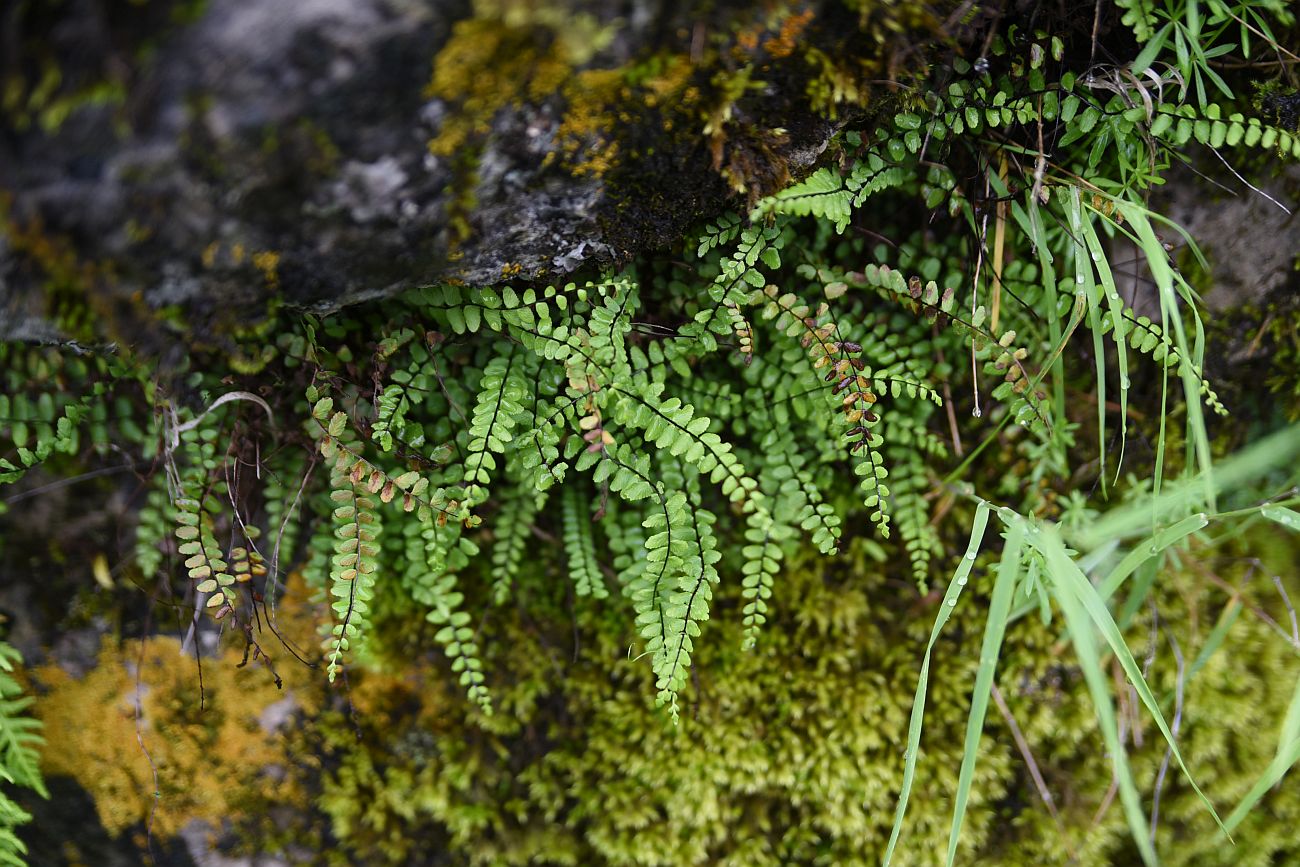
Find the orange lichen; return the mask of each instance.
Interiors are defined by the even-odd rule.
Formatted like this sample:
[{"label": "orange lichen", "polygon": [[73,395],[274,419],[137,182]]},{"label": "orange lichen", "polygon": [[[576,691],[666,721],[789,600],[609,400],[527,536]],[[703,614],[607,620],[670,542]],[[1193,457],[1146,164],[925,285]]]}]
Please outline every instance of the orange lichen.
[{"label": "orange lichen", "polygon": [[805,9],[800,12],[787,15],[782,21],[779,29],[776,35],[764,41],[763,48],[773,59],[780,59],[790,56],[795,50],[801,37],[814,16],[813,9]]},{"label": "orange lichen", "polygon": [[[35,669],[32,677],[42,690],[35,707],[50,745],[43,757],[45,774],[72,776],[93,797],[101,824],[113,835],[151,820],[153,833],[166,838],[195,818],[219,825],[224,820],[252,816],[270,804],[300,798],[283,734],[274,724],[283,712],[315,713],[321,704],[316,673],[281,653],[277,666],[286,688],[277,690],[269,673],[258,664],[238,667],[243,653],[233,639],[218,657],[203,659],[202,694],[193,654],[183,654],[177,638],[158,637],[104,646],[95,669],[79,679],[53,664]],[[302,605],[282,605],[278,620],[282,635],[311,630]],[[302,595],[301,581],[291,583],[290,594]]]}]

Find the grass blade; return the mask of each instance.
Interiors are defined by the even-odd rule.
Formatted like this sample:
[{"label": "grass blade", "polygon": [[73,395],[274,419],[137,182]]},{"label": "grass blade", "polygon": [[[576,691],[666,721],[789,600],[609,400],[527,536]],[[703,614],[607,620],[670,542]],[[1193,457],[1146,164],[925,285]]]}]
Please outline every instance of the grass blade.
[{"label": "grass blade", "polygon": [[1041,549],[1048,561],[1051,576],[1061,589],[1061,596],[1070,595],[1081,604],[1106,641],[1170,748],[1173,755],[1184,775],[1219,826],[1227,832],[1213,805],[1197,784],[1189,771],[1156,699],[1109,612],[1097,591],[1068,556],[1054,528],[1048,528],[1049,532],[1042,533],[1043,543]]},{"label": "grass blade", "polygon": [[1292,530],[1300,531],[1300,513],[1288,508],[1276,506],[1269,506],[1261,509],[1261,514],[1266,518]]},{"label": "grass blade", "polygon": [[1286,753],[1288,746],[1300,739],[1300,679],[1298,678],[1295,690],[1282,725],[1276,759],[1281,760]]},{"label": "grass blade", "polygon": [[1200,381],[1191,364],[1199,359],[1200,353],[1188,342],[1174,287],[1175,272],[1143,209],[1136,207],[1124,207],[1125,203],[1117,202],[1137,235],[1140,248],[1145,256],[1160,295],[1162,313],[1167,313],[1164,323],[1167,333],[1171,332],[1180,356],[1179,371],[1183,380],[1189,444],[1194,452],[1203,482],[1205,501],[1210,509],[1214,508],[1216,491],[1209,439],[1200,392]]},{"label": "grass blade", "polygon": [[1091,220],[1083,220],[1082,225],[1084,238],[1086,242],[1112,318],[1112,334],[1117,350],[1117,363],[1119,375],[1120,418],[1119,423],[1120,447],[1115,469],[1115,482],[1118,482],[1126,446],[1127,414],[1127,400],[1130,385],[1127,354],[1128,324],[1124,317],[1125,307],[1120,298],[1106,252]]},{"label": "grass blade", "polygon": [[1086,298],[1089,329],[1092,333],[1094,362],[1096,369],[1096,387],[1098,439],[1099,480],[1102,496],[1106,497],[1107,485],[1106,459],[1107,447],[1105,435],[1106,423],[1106,360],[1099,306],[1091,259],[1083,240],[1085,220],[1083,216],[1079,189],[1073,186],[1067,210],[1071,233],[1075,240],[1073,255],[1076,289]]},{"label": "grass blade", "polygon": [[1144,565],[1140,566],[1130,594],[1126,600],[1117,620],[1117,624],[1121,631],[1127,629],[1147,598],[1159,573],[1159,563],[1154,560],[1148,560]]},{"label": "grass blade", "polygon": [[1187,671],[1186,680],[1188,684],[1219,648],[1222,644],[1244,608],[1239,599],[1233,599],[1224,609],[1218,621],[1207,638],[1197,657]]},{"label": "grass blade", "polygon": [[[1151,501],[1116,508],[1100,518],[1089,527],[1070,537],[1083,549],[1090,549],[1112,538],[1127,538],[1150,532],[1154,520],[1161,520],[1186,509],[1203,492],[1196,490],[1204,483],[1192,480],[1172,487]],[[1248,487],[1250,483],[1279,467],[1294,467],[1300,455],[1300,425],[1292,425],[1251,445],[1216,465],[1213,482],[1218,490],[1231,491]],[[1279,507],[1264,507],[1273,510]]]},{"label": "grass blade", "polygon": [[1055,597],[1062,611],[1082,671],[1091,695],[1101,731],[1111,758],[1126,819],[1136,846],[1147,866],[1159,863],[1147,832],[1147,822],[1119,734],[1118,723],[1093,632],[1093,626],[1083,605],[1077,598],[1068,575],[1075,569],[1054,530],[1048,527],[1048,532],[1035,533],[1033,543],[1047,558],[1049,577],[1056,583],[1057,591]]},{"label": "grass blade", "polygon": [[1268,766],[1261,777],[1227,818],[1224,825],[1229,832],[1237,826],[1266,793],[1284,777],[1289,770],[1300,758],[1300,739],[1295,739],[1285,746]]},{"label": "grass blade", "polygon": [[923,659],[910,718],[903,780],[891,834],[882,863],[886,867],[890,864],[899,838],[909,799],[917,762],[932,651],[943,626],[947,621],[968,578],[983,540],[991,508],[982,499],[977,505],[967,550],[959,564],[941,602]]},{"label": "grass blade", "polygon": [[1103,580],[1098,591],[1102,600],[1108,600],[1129,576],[1146,561],[1157,556],[1169,547],[1208,525],[1210,519],[1203,513],[1198,513],[1179,522],[1161,531],[1150,541],[1139,542]]},{"label": "grass blade", "polygon": [[1007,536],[998,568],[988,614],[968,719],[962,760],[947,851],[947,865],[954,865],[958,840],[971,787],[982,732],[993,685],[997,661],[1007,625],[1010,608],[1021,566],[1021,554],[1025,533],[1025,521],[1017,515],[1009,521]]}]

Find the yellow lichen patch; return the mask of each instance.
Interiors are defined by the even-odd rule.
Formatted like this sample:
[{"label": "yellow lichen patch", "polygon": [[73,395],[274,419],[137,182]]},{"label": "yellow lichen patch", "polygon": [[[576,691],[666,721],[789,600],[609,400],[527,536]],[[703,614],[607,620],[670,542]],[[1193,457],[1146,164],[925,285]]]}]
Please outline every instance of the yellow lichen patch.
[{"label": "yellow lichen patch", "polygon": [[588,70],[580,73],[565,86],[564,91],[569,107],[557,133],[558,151],[563,161],[575,175],[602,175],[617,161],[619,153],[618,142],[608,139],[614,123],[618,119],[615,104],[626,89],[622,72],[616,69],[604,70]]},{"label": "yellow lichen patch", "polygon": [[[693,69],[685,55],[658,54],[638,63],[621,68],[585,70],[573,77],[564,87],[563,92],[568,108],[557,132],[557,149],[546,156],[548,161],[557,160],[576,176],[602,176],[628,155],[616,137],[616,129],[633,127],[643,120],[644,111],[675,103],[681,109]],[[664,121],[665,129],[672,129],[670,112]]]},{"label": "yellow lichen patch", "polygon": [[237,668],[242,654],[231,647],[218,658],[203,660],[203,707],[194,656],[182,653],[177,638],[158,637],[104,648],[95,669],[79,680],[53,664],[34,671],[34,679],[44,690],[34,709],[45,725],[44,771],[49,775],[70,775],[93,796],[101,823],[113,836],[151,817],[154,834],[171,836],[193,818],[213,822],[238,818],[298,796],[280,736],[263,728],[277,716],[271,706],[287,711],[286,699],[308,710],[314,704],[307,686],[310,669],[281,663],[287,689],[277,691],[268,672],[256,665]]},{"label": "yellow lichen patch", "polygon": [[680,97],[686,92],[688,83],[695,69],[686,55],[657,56],[658,62],[651,73],[643,78],[641,82],[648,91],[646,97],[651,105]]},{"label": "yellow lichen patch", "polygon": [[269,251],[261,251],[254,254],[252,258],[253,265],[262,273],[266,286],[271,289],[278,289],[279,285],[278,265],[281,258],[279,252]]},{"label": "yellow lichen patch", "polygon": [[454,26],[452,36],[435,60],[432,80],[426,90],[426,96],[447,101],[451,106],[447,121],[429,144],[431,152],[439,156],[451,156],[475,138],[486,133],[493,117],[500,108],[521,103],[525,98],[540,99],[557,91],[571,74],[572,64],[562,45],[543,30],[508,27],[495,20],[474,18],[461,21]]}]

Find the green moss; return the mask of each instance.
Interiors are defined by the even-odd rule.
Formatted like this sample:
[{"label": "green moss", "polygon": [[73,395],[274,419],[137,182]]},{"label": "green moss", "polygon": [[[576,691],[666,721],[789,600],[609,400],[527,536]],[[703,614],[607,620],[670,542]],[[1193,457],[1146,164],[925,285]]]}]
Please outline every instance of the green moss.
[{"label": "green moss", "polygon": [[[355,677],[352,700],[357,714],[329,714],[316,729],[303,729],[301,750],[323,751],[326,770],[319,804],[340,844],[330,863],[402,863],[438,851],[459,864],[877,864],[892,821],[913,688],[936,597],[917,599],[904,614],[880,607],[885,578],[858,544],[840,562],[797,559],[778,584],[775,613],[754,653],[742,653],[739,619],[721,611],[700,654],[690,702],[677,730],[652,711],[641,665],[627,658],[618,616],[588,601],[572,609],[535,574],[520,588],[526,613],[495,612],[485,625],[499,712],[486,720],[469,707],[449,678],[410,661],[417,635],[380,653],[395,666],[390,674]],[[1127,834],[1089,700],[1055,627],[1027,617],[1013,625],[999,670],[1001,690],[1053,797],[1057,819],[1044,807],[1004,718],[991,708],[958,863],[999,865],[1128,863]],[[1273,737],[1299,670],[1288,647],[1259,620],[1242,616],[1225,644],[1186,685],[1179,740],[1199,780],[1225,809],[1241,796],[1272,755]],[[920,764],[897,864],[928,864],[945,843],[984,611],[982,597],[965,599],[935,653]],[[1235,849],[1217,836],[1196,797],[1173,769],[1161,789],[1159,849],[1171,864],[1267,864],[1298,855],[1286,831],[1300,816],[1300,796],[1279,790],[1243,828]],[[1189,666],[1226,601],[1192,569],[1173,575],[1162,591],[1158,610]],[[1158,733],[1146,725],[1130,738],[1138,784],[1150,792],[1163,754]],[[1178,674],[1169,641],[1161,640],[1152,669],[1152,686],[1171,701]],[[1150,632],[1144,622],[1129,637],[1139,649]],[[1261,593],[1267,580],[1256,579],[1244,592]]]}]

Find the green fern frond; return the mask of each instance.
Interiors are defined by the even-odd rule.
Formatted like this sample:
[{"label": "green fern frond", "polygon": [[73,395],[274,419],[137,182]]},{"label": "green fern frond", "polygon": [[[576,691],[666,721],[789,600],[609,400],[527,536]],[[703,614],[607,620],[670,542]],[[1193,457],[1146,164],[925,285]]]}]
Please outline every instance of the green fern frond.
[{"label": "green fern frond", "polygon": [[608,594],[596,557],[595,544],[592,536],[591,519],[585,512],[583,501],[576,487],[571,485],[565,488],[561,496],[563,527],[562,534],[569,571],[573,581],[576,595],[580,597],[592,596],[597,599],[607,598]]},{"label": "green fern frond", "polygon": [[[49,794],[40,770],[39,749],[42,745],[41,723],[26,714],[34,699],[22,695],[22,688],[13,675],[22,663],[21,655],[10,644],[0,641],[0,785],[28,788],[47,799]],[[0,788],[0,863],[24,866],[25,846],[14,832],[16,827],[31,821],[31,817]]]}]

